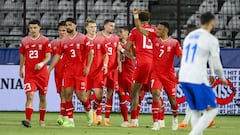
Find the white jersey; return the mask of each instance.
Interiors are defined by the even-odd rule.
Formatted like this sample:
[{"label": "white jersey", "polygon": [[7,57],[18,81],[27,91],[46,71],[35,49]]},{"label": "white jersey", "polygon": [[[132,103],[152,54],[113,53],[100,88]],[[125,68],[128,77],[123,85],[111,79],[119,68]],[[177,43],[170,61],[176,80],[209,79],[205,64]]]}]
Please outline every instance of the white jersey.
[{"label": "white jersey", "polygon": [[182,56],[180,69],[179,76],[179,81],[189,83],[200,84],[205,83],[203,84],[209,85],[209,83],[207,73],[207,63],[210,59],[211,57],[216,56],[220,57],[219,56],[220,49],[219,48],[219,43],[216,37],[215,38],[212,34],[205,30],[200,28],[192,32],[184,39],[183,46],[183,54]]}]

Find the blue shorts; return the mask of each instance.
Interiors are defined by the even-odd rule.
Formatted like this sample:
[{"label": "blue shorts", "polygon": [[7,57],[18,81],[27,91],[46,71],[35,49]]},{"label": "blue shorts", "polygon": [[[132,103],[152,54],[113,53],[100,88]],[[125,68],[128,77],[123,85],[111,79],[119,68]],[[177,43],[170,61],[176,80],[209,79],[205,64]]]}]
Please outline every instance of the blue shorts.
[{"label": "blue shorts", "polygon": [[196,110],[201,111],[207,109],[208,107],[215,108],[217,107],[216,101],[216,97],[214,93],[212,88],[204,84],[200,84],[186,83],[180,82],[180,87],[184,93],[185,96],[188,104],[191,109],[192,110]]}]

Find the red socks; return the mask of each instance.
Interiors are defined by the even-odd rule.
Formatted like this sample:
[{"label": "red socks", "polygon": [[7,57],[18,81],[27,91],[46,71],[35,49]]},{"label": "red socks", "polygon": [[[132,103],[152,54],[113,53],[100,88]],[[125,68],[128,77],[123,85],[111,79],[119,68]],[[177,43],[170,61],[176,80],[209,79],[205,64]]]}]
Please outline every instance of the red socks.
[{"label": "red socks", "polygon": [[68,116],[68,118],[73,118],[74,112],[74,110],[72,100],[69,100],[71,101],[67,101],[65,104],[66,110],[66,116]]},{"label": "red socks", "polygon": [[110,99],[107,98],[105,110],[105,118],[110,118],[110,114],[112,110],[112,98]]},{"label": "red socks", "polygon": [[171,106],[172,112],[174,118],[178,116],[178,105],[177,102],[175,106]]},{"label": "red socks", "polygon": [[161,96],[160,101],[162,105],[161,109],[160,107],[159,109],[159,113],[158,114],[159,120],[164,120],[164,114],[165,110],[163,100]]},{"label": "red socks", "polygon": [[90,99],[86,99],[88,100],[84,103],[83,104],[85,111],[88,112],[91,110],[90,101]]},{"label": "red socks", "polygon": [[159,104],[159,103],[155,101],[153,101],[152,104],[152,110],[153,122],[157,122],[158,120]]},{"label": "red socks", "polygon": [[25,116],[27,121],[31,121],[31,115],[32,117],[33,109],[31,108],[25,108]]},{"label": "red socks", "polygon": [[44,121],[45,119],[46,110],[44,109],[39,109],[40,117],[40,121]]},{"label": "red socks", "polygon": [[127,95],[119,95],[120,97],[120,107],[123,118],[124,121],[128,121],[128,109],[126,103],[127,99]]}]

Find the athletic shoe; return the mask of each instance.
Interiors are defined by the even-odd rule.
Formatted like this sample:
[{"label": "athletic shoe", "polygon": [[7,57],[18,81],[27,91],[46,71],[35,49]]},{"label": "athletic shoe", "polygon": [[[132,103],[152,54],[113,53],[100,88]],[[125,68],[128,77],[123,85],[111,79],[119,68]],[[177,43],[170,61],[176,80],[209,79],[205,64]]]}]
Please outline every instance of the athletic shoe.
[{"label": "athletic shoe", "polygon": [[57,122],[59,126],[63,125],[63,116],[59,115],[57,119]]},{"label": "athletic shoe", "polygon": [[159,123],[158,122],[154,122],[153,127],[150,129],[157,131],[155,130],[160,130]]},{"label": "athletic shoe", "polygon": [[165,121],[163,120],[158,120],[159,126],[160,128],[164,128],[165,126]]},{"label": "athletic shoe", "polygon": [[93,123],[97,125],[97,117],[96,112],[93,112]]},{"label": "athletic shoe", "polygon": [[174,118],[173,116],[172,121],[172,130],[177,130],[178,128],[178,118],[176,117]]},{"label": "athletic shoe", "polygon": [[207,128],[209,128],[215,125],[216,124],[214,120],[212,120],[208,126]]},{"label": "athletic shoe", "polygon": [[136,118],[135,120],[131,120],[131,121],[128,125],[128,127],[133,128],[135,128],[139,126],[138,121]]},{"label": "athletic shoe", "polygon": [[188,128],[188,124],[186,123],[180,123],[179,125],[178,123],[178,128]]},{"label": "athletic shoe", "polygon": [[91,126],[93,122],[93,111],[91,109],[88,113],[87,111],[86,114],[88,126]]},{"label": "athletic shoe", "polygon": [[39,126],[41,127],[45,127],[46,125],[45,126],[45,121],[39,121]]},{"label": "athletic shoe", "polygon": [[24,127],[31,128],[31,126],[30,122],[26,120],[22,120],[21,122]]},{"label": "athletic shoe", "polygon": [[102,121],[102,117],[103,116],[99,115],[97,117],[97,123],[95,124],[100,125],[101,125]]},{"label": "athletic shoe", "polygon": [[123,124],[122,122],[120,126],[125,128],[126,126],[127,128],[129,124],[128,121],[124,121]]},{"label": "athletic shoe", "polygon": [[104,126],[111,126],[109,121],[104,121]]},{"label": "athletic shoe", "polygon": [[65,118],[62,126],[65,127],[75,127],[74,121],[72,121],[68,118],[66,118],[66,120]]}]

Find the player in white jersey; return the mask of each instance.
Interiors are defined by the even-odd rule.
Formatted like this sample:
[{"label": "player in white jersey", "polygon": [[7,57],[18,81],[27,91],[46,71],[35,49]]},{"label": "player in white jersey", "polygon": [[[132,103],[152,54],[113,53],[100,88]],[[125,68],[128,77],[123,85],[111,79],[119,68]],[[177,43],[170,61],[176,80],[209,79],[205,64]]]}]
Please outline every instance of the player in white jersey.
[{"label": "player in white jersey", "polygon": [[[204,13],[201,17],[201,28],[198,29],[192,32],[184,39],[183,46],[183,53],[182,57],[181,62],[179,77],[180,84],[183,91],[186,97],[186,99],[192,112],[191,117],[192,130],[189,135],[202,135],[204,130],[217,114],[218,110],[217,107],[215,94],[209,84],[207,77],[207,62],[209,62],[209,66],[217,73],[219,77],[223,82],[225,84],[227,84],[220,59],[219,52],[220,51],[219,47],[219,43],[216,37],[215,37],[210,33],[214,28],[216,24],[216,20],[213,14],[209,13]],[[203,115],[200,114],[204,111]]]}]

